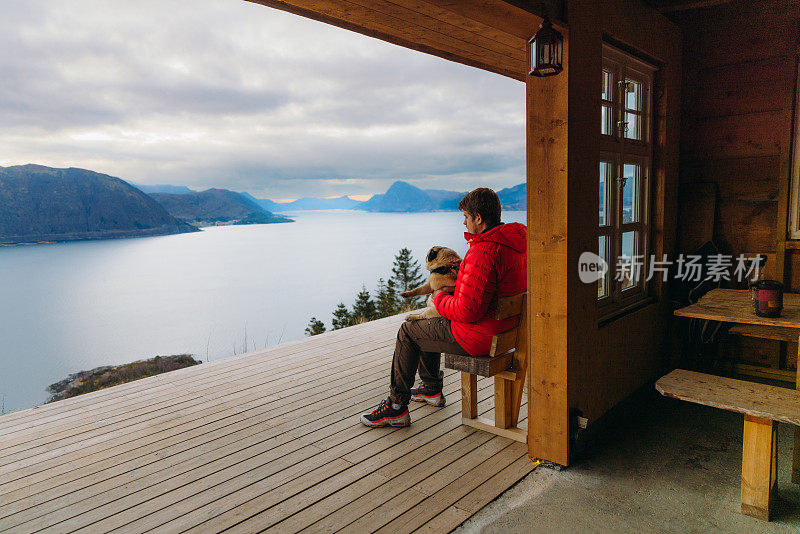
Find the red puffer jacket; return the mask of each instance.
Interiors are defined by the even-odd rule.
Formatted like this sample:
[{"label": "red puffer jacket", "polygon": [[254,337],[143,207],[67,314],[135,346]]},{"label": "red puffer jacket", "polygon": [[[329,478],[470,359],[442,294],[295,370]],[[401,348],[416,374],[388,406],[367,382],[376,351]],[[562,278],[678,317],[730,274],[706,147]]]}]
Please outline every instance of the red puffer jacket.
[{"label": "red puffer jacket", "polygon": [[460,266],[453,296],[442,292],[435,298],[434,304],[438,312],[451,321],[451,330],[458,343],[469,353],[476,356],[489,353],[492,336],[517,326],[519,318],[515,317],[502,320],[494,320],[498,298],[515,295],[525,291],[527,264],[526,259],[527,227],[519,223],[509,223],[500,225],[482,234],[464,234],[470,246]]}]

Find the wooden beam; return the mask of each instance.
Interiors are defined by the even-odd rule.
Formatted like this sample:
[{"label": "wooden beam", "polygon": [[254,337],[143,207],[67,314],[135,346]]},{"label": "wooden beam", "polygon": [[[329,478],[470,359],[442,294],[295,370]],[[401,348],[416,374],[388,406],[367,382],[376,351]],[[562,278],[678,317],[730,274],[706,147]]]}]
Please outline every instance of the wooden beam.
[{"label": "wooden beam", "polygon": [[[528,38],[533,35],[541,19],[533,14],[499,0],[490,0],[478,2],[454,3],[420,0],[248,0],[383,40],[388,42],[523,81],[527,70],[526,50]],[[527,21],[530,33],[520,34],[519,21]],[[504,21],[498,14],[508,12],[516,15]]]},{"label": "wooden beam", "polygon": [[569,436],[567,390],[568,333],[567,329],[568,273],[578,269],[569,265],[567,251],[568,159],[568,127],[569,34],[564,28],[558,28],[564,35],[563,72],[555,76],[543,78],[528,76],[526,80],[528,248],[528,317],[530,321],[530,340],[528,413],[529,421],[528,444],[530,456],[565,465],[569,463]]}]

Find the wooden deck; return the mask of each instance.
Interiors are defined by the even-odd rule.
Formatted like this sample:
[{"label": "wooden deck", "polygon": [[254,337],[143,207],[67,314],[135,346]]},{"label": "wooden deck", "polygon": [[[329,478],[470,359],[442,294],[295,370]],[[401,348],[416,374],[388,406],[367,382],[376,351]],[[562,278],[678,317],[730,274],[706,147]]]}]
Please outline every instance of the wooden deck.
[{"label": "wooden deck", "polygon": [[[0,530],[19,532],[213,532],[330,532],[342,530],[352,532],[448,532],[534,469],[523,444],[460,425],[460,376],[446,369],[444,389],[449,401],[443,409],[412,402],[412,426],[404,429],[369,429],[359,424],[358,415],[386,399],[395,334],[403,317],[397,316],[193,367],[0,417]],[[488,412],[494,403],[491,379],[479,380],[480,412]]]}]

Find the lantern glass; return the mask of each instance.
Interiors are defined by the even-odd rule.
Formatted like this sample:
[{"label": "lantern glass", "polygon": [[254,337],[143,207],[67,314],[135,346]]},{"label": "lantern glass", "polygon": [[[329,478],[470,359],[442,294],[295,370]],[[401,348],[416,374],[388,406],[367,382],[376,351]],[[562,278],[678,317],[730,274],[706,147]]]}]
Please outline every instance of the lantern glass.
[{"label": "lantern glass", "polygon": [[537,32],[529,42],[531,46],[531,69],[530,74],[536,76],[548,76],[558,74],[562,69],[563,36],[556,30],[552,26],[546,17]]}]

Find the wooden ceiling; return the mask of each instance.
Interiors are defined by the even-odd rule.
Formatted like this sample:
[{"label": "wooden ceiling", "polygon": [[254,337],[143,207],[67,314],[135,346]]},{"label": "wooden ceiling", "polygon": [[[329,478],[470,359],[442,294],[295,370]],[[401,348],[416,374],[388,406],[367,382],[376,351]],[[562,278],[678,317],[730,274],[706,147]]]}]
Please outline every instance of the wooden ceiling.
[{"label": "wooden ceiling", "polygon": [[708,7],[730,2],[732,0],[645,0],[646,3],[663,13],[667,13],[697,9]]},{"label": "wooden ceiling", "polygon": [[526,50],[528,39],[534,34],[542,20],[535,12],[544,8],[551,9],[553,14],[561,1],[536,2],[489,0],[247,0],[354,31],[399,45],[500,74],[523,81],[528,70]]}]

